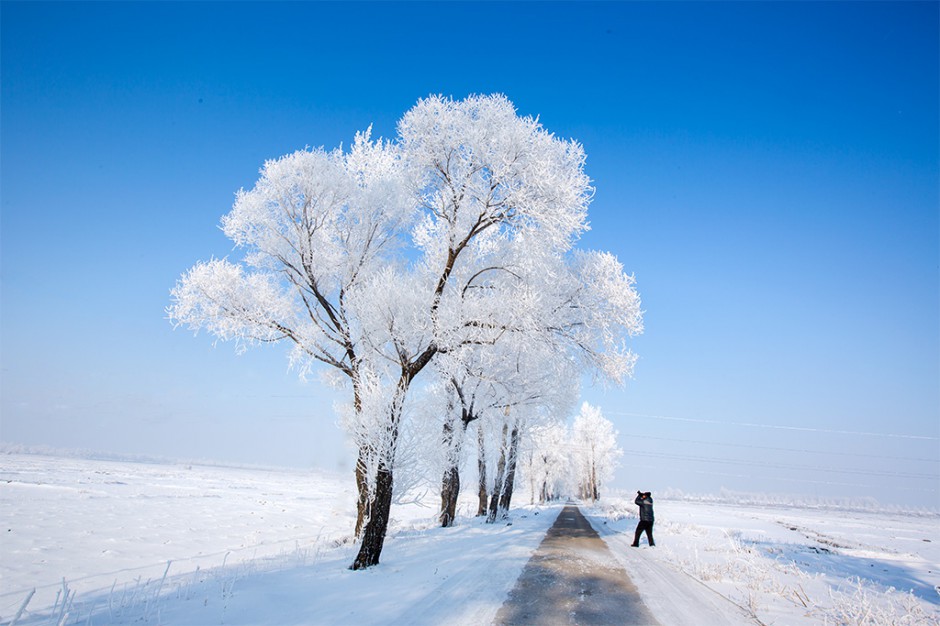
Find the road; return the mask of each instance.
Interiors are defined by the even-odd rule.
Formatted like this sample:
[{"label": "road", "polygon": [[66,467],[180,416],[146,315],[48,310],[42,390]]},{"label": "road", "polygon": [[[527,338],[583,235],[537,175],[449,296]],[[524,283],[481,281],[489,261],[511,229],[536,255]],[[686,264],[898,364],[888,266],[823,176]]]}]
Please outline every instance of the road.
[{"label": "road", "polygon": [[493,622],[499,626],[609,625],[652,625],[659,624],[642,601],[635,587],[601,538],[576,506],[565,506],[529,561]]}]

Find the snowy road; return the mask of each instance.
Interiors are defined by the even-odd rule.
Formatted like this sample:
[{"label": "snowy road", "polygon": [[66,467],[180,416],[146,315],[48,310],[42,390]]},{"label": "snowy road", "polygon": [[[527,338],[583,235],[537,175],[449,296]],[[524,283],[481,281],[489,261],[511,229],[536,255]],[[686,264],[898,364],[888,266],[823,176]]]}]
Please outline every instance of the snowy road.
[{"label": "snowy road", "polygon": [[495,624],[505,626],[570,624],[587,625],[649,625],[658,623],[645,605],[627,575],[588,521],[576,506],[565,506],[521,574],[509,597],[497,614]]}]

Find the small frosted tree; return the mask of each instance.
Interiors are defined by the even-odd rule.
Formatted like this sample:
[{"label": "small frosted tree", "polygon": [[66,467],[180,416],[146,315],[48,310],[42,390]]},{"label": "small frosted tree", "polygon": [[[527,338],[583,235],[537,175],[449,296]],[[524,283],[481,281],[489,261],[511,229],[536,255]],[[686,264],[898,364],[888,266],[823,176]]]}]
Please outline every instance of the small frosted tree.
[{"label": "small frosted tree", "polygon": [[569,444],[570,433],[566,423],[555,421],[535,428],[531,431],[527,440],[527,448],[523,457],[525,461],[523,471],[529,482],[531,502],[543,504],[548,501],[573,493],[571,490],[572,450]]},{"label": "small frosted tree", "polygon": [[468,427],[482,417],[485,411],[493,408],[493,391],[487,380],[474,375],[469,371],[442,372],[447,381],[445,385],[449,400],[444,417],[441,441],[444,460],[441,483],[441,508],[439,519],[443,527],[451,526],[455,521],[457,502],[461,487],[460,474],[460,464]]},{"label": "small frosted tree", "polygon": [[617,444],[617,432],[610,421],[604,418],[600,409],[585,402],[573,423],[571,437],[575,470],[578,478],[580,498],[596,501],[600,496],[600,486],[612,477],[618,459],[623,453]]},{"label": "small frosted tree", "polygon": [[[578,373],[567,353],[550,352],[547,346],[523,332],[508,331],[497,346],[464,350],[455,361],[449,358],[441,360],[443,365],[453,362],[455,369],[448,374],[453,394],[450,419],[445,422],[442,441],[450,451],[451,465],[445,470],[442,482],[442,506],[441,521],[445,526],[452,522],[460,483],[457,463],[468,425],[475,422],[482,439],[478,437],[478,471],[480,504],[478,514],[487,514],[492,522],[500,511],[507,509],[511,500],[520,442],[527,427],[542,422],[548,414],[565,414],[573,403],[578,391]],[[487,458],[485,440],[492,442],[491,449],[497,456],[492,462]]]}]

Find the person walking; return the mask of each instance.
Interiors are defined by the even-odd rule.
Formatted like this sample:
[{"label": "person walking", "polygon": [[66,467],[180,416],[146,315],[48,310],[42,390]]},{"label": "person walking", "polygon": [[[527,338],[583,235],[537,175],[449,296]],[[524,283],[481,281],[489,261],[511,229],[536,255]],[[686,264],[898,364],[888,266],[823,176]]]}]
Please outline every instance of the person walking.
[{"label": "person walking", "polygon": [[653,501],[651,496],[651,492],[642,492],[638,491],[635,502],[639,507],[639,514],[640,520],[636,528],[634,542],[630,545],[633,547],[639,547],[639,542],[642,532],[645,531],[650,546],[655,546],[652,531],[654,522]]}]

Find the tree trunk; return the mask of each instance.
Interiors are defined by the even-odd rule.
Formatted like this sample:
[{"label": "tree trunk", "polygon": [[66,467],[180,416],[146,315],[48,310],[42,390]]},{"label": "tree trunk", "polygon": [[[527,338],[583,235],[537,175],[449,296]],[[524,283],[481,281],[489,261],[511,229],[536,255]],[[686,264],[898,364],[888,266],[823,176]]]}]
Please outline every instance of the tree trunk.
[{"label": "tree trunk", "polygon": [[368,481],[367,470],[364,456],[366,452],[361,449],[357,460],[355,473],[358,492],[357,511],[357,517],[355,529],[355,535],[357,538],[361,537],[363,526],[365,522],[370,516],[370,504],[371,500],[368,485]]},{"label": "tree trunk", "polygon": [[377,565],[383,548],[389,522],[394,490],[393,467],[399,435],[399,424],[402,408],[411,378],[404,372],[398,386],[389,417],[388,448],[380,450],[374,488],[369,501],[368,516],[362,535],[362,542],[358,553],[350,569],[358,570]]},{"label": "tree trunk", "polygon": [[479,502],[477,514],[478,517],[486,515],[487,509],[487,474],[484,437],[482,424],[479,424],[478,433],[478,494]]},{"label": "tree trunk", "polygon": [[443,474],[441,492],[441,511],[439,517],[442,527],[452,526],[455,518],[457,501],[460,487],[459,470],[458,463],[459,445],[455,440],[453,422],[449,415],[444,424],[442,436],[443,444],[447,451],[448,465]]},{"label": "tree trunk", "polygon": [[448,527],[453,525],[456,515],[456,510],[457,502],[460,486],[459,469],[455,466],[445,471],[443,479],[441,498],[442,498],[442,510],[440,515],[440,519],[442,527]]},{"label": "tree trunk", "polygon": [[[530,505],[534,505],[536,496],[536,479],[534,471],[530,470],[530,497]],[[532,454],[530,454],[530,458],[529,467],[531,468],[535,467],[532,461]]]},{"label": "tree trunk", "polygon": [[[361,537],[363,526],[370,514],[370,505],[371,499],[369,491],[369,479],[367,466],[368,450],[365,446],[360,446],[355,471],[355,476],[358,494],[357,503],[357,518],[355,528],[355,538]],[[361,413],[362,405],[360,386],[353,376],[353,405],[357,416]]]},{"label": "tree trunk", "polygon": [[592,488],[591,493],[593,502],[599,500],[599,492],[597,482],[596,471],[596,467],[592,462],[591,473],[591,486]]},{"label": "tree trunk", "polygon": [[[469,424],[478,418],[479,414],[475,413],[471,404],[470,408],[464,407],[461,411],[460,419],[461,427],[458,432],[454,427],[455,419],[446,421],[444,425],[442,439],[447,450],[449,467],[445,470],[442,482],[442,507],[440,519],[443,527],[452,526],[456,515],[456,510],[460,487],[459,466],[463,444]],[[482,437],[480,443],[482,447]]]},{"label": "tree trunk", "polygon": [[356,558],[349,569],[356,570],[367,568],[378,564],[383,547],[389,521],[393,492],[393,474],[391,469],[381,462],[377,472],[374,496],[371,503],[371,513],[365,526],[361,546]]},{"label": "tree trunk", "polygon": [[501,518],[506,516],[509,510],[514,488],[514,481],[517,464],[517,459],[519,440],[519,429],[516,425],[511,432],[509,453],[507,463],[507,468],[506,475],[500,498],[499,507],[499,515]]},{"label": "tree trunk", "polygon": [[508,425],[504,424],[502,434],[502,442],[499,461],[498,462],[494,485],[488,508],[487,523],[494,523],[497,517],[497,512],[500,498],[504,483],[507,456],[506,441],[507,437]]}]

